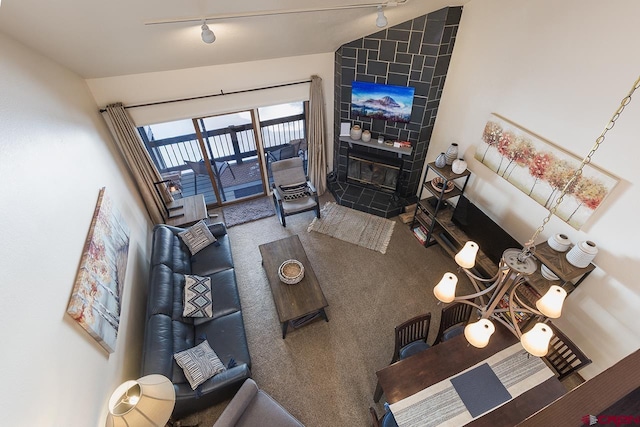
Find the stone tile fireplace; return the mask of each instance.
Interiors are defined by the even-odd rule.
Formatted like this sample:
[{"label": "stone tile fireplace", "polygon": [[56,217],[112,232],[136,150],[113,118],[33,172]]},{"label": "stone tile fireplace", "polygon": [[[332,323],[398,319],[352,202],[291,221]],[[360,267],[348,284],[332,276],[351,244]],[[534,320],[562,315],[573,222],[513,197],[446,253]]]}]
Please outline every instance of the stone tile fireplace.
[{"label": "stone tile fireplace", "polygon": [[[405,206],[414,202],[419,184],[449,64],[462,11],[462,7],[448,7],[383,30],[342,46],[335,52],[335,62],[333,167],[328,179],[329,188],[339,204],[384,217],[395,216],[402,212]],[[351,116],[351,85],[354,80],[375,83],[415,87],[415,93],[410,123],[403,123]],[[349,166],[349,155],[355,151],[367,161],[393,159],[392,164],[400,164],[393,191],[386,186],[354,179],[350,172],[355,170],[355,166]],[[410,141],[411,149],[400,153],[390,152],[377,144],[357,145],[347,136],[340,136],[340,122],[346,122],[371,131],[373,142],[381,135],[386,140]],[[362,163],[359,168],[362,173]]]}]

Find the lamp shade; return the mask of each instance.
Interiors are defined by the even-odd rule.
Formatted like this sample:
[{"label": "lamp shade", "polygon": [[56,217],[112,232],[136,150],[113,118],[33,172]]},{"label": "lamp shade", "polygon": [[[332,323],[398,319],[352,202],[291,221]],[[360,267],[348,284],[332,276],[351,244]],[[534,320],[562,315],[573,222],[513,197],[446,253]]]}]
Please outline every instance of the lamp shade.
[{"label": "lamp shade", "polygon": [[433,290],[434,294],[439,301],[446,303],[452,302],[455,298],[455,292],[458,279],[453,273],[447,272],[443,276],[439,283],[435,286]]},{"label": "lamp shade", "polygon": [[467,241],[462,249],[455,255],[455,260],[458,265],[463,268],[469,269],[474,267],[475,263],[476,256],[479,248],[476,242],[471,241]]},{"label": "lamp shade", "polygon": [[111,396],[108,406],[109,413],[106,422],[106,427],[164,427],[169,419],[173,410],[175,402],[175,393],[173,385],[169,379],[161,375],[153,374],[134,380],[127,381],[117,387]]},{"label": "lamp shade", "polygon": [[464,330],[464,334],[468,342],[475,347],[480,348],[486,347],[492,334],[495,332],[495,327],[492,322],[487,319],[483,318],[474,323],[467,325]]},{"label": "lamp shade", "polygon": [[536,302],[537,309],[548,318],[559,318],[561,314],[563,303],[568,293],[561,287],[556,285],[552,285],[545,295]]},{"label": "lamp shade", "polygon": [[536,323],[532,329],[522,335],[521,339],[521,343],[526,351],[535,356],[540,357],[547,355],[550,340],[553,335],[553,333],[550,327],[542,323]]}]

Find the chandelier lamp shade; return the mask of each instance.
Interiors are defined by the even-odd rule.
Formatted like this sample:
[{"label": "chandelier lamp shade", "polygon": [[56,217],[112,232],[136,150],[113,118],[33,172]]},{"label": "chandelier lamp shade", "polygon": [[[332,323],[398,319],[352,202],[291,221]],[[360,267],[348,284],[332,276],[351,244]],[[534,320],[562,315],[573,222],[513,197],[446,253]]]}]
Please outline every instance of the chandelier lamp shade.
[{"label": "chandelier lamp shade", "polygon": [[[477,243],[471,241],[467,242],[454,258],[461,271],[468,277],[476,292],[468,295],[460,296],[455,295],[458,279],[453,273],[447,272],[433,290],[434,294],[438,300],[445,303],[458,302],[473,306],[478,312],[479,320],[465,326],[464,335],[470,344],[480,349],[486,346],[495,330],[494,322],[499,322],[519,338],[524,349],[534,356],[542,357],[547,354],[553,332],[545,322],[549,318],[560,318],[567,293],[562,287],[555,285],[550,286],[546,293],[533,304],[517,290],[526,283],[527,277],[536,271],[538,266],[533,257],[535,253],[535,241],[557,210],[568,190],[581,174],[584,166],[591,162],[592,157],[604,140],[607,132],[612,129],[635,91],[640,85],[640,76],[621,103],[590,150],[572,176],[568,179],[561,192],[550,208],[548,214],[522,249],[507,249],[503,252],[496,275],[489,279],[477,276],[471,270],[474,266],[479,247]],[[522,322],[524,333],[515,313],[528,315],[527,320]]]},{"label": "chandelier lamp shade", "polygon": [[172,382],[162,375],[152,374],[143,377],[137,380],[129,380],[118,386],[112,394],[108,404],[108,413],[105,427],[164,427],[169,420],[173,411],[175,403],[175,391]]}]

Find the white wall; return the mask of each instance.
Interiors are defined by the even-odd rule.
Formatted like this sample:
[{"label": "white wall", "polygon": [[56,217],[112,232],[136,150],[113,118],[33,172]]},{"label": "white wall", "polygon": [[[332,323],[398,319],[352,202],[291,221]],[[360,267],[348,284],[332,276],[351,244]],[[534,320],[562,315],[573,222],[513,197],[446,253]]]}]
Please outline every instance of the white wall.
[{"label": "white wall", "polygon": [[[107,401],[114,388],[124,380],[139,377],[146,281],[148,271],[150,222],[124,166],[111,141],[110,136],[84,80],[12,40],[0,34],[0,169],[2,180],[0,187],[2,240],[0,247],[0,263],[2,267],[0,310],[3,319],[1,336],[2,348],[0,410],[3,425],[44,426],[85,426],[104,425]],[[121,324],[115,352],[109,355],[65,313],[99,190],[103,185],[123,215],[131,230]]]},{"label": "white wall", "polygon": [[[640,3],[633,0],[609,2],[572,0],[554,1],[472,0],[464,8],[455,48],[428,155],[430,162],[451,143],[457,141],[473,175],[467,194],[520,242],[528,240],[547,214],[545,209],[473,158],[490,112],[498,113],[582,158],[586,155],[640,73],[640,57],[630,48],[640,37],[640,28],[637,24]],[[596,271],[568,298],[562,318],[556,322],[594,362],[580,373],[590,378],[640,347],[640,328],[636,319],[640,302],[640,282],[636,279],[640,268],[637,224],[640,202],[638,163],[640,156],[640,91],[595,154],[593,163],[619,178],[621,182],[582,229],[578,232],[555,216],[547,225],[540,241],[555,233],[564,232],[574,243],[588,239],[597,243],[600,251],[595,259]]]},{"label": "white wall", "polygon": [[[322,77],[327,123],[327,141],[333,141],[333,107],[334,53],[320,54],[276,59],[169,71],[139,74],[86,80],[98,105],[102,107],[112,102],[121,102],[126,106],[161,101],[180,99],[212,94],[226,93],[308,80],[313,74]],[[309,84],[220,96],[142,108],[132,108],[128,110],[137,125],[142,125],[195,117],[233,112],[258,107],[309,99]],[[327,149],[328,165],[332,164],[332,150]]]}]

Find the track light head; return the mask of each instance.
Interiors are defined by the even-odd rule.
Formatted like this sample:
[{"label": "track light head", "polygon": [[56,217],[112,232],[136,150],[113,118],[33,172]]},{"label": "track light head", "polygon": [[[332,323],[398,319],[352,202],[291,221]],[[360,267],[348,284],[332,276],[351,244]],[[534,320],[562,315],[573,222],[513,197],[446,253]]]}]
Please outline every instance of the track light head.
[{"label": "track light head", "polygon": [[388,22],[386,16],[385,18],[384,12],[382,8],[382,6],[378,6],[377,9],[377,13],[376,26],[380,28],[387,26]]},{"label": "track light head", "polygon": [[202,41],[208,44],[209,44],[213,43],[216,39],[216,37],[212,30],[211,31],[205,21],[202,25],[201,28],[202,30],[201,35]]}]

